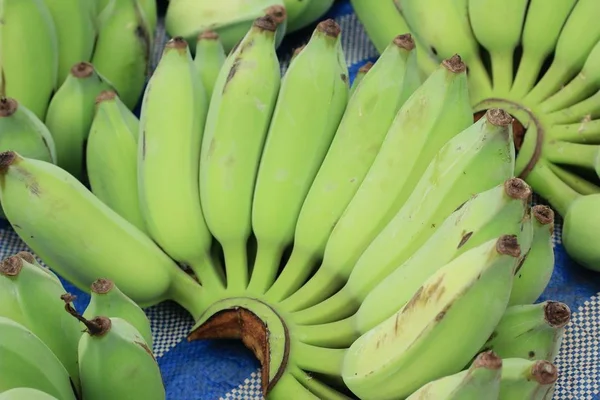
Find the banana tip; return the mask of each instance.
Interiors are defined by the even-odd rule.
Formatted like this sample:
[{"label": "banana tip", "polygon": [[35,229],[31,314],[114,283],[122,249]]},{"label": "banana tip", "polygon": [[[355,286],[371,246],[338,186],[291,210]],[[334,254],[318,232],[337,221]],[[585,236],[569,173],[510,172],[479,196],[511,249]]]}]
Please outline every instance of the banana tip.
[{"label": "banana tip", "polygon": [[519,178],[512,178],[505,181],[505,191],[508,196],[514,199],[518,199],[523,200],[528,199],[532,194],[530,186],[523,180]]},{"label": "banana tip", "polygon": [[109,292],[113,289],[114,285],[112,281],[108,279],[101,278],[99,279],[98,279],[92,283],[91,288],[92,292],[96,293],[97,294],[105,294]]},{"label": "banana tip", "polygon": [[20,272],[23,266],[23,261],[20,257],[16,256],[11,256],[4,259],[0,264],[0,274],[7,276],[17,276]]},{"label": "banana tip", "polygon": [[397,47],[402,48],[409,51],[414,49],[415,48],[415,44],[411,34],[409,33],[405,33],[407,34],[402,34],[395,37],[393,41],[393,42]]},{"label": "banana tip", "polygon": [[361,73],[365,73],[369,72],[374,65],[374,63],[372,62],[368,62],[359,68],[358,72]]},{"label": "banana tip", "polygon": [[3,172],[17,160],[17,153],[13,151],[5,151],[0,153],[0,172]]},{"label": "banana tip", "polygon": [[555,383],[558,378],[558,372],[556,366],[550,362],[546,360],[537,360],[532,369],[532,376],[539,384],[544,385],[549,385]]},{"label": "banana tip", "polygon": [[552,301],[548,301],[545,305],[544,310],[545,318],[547,322],[551,327],[556,328],[562,328],[566,326],[569,322],[571,317],[571,312],[569,307],[565,304],[560,302]]},{"label": "banana tip", "polygon": [[30,264],[34,264],[36,261],[34,256],[32,253],[25,251],[21,251],[17,253],[16,256],[22,259]]},{"label": "banana tip", "polygon": [[92,75],[94,71],[94,68],[92,64],[88,62],[80,62],[76,64],[71,68],[71,74],[76,78],[86,78]]},{"label": "banana tip", "polygon": [[212,30],[202,31],[198,36],[198,40],[219,40],[219,36],[218,33]]},{"label": "banana tip", "polygon": [[111,90],[104,90],[97,96],[95,100],[95,104],[100,104],[101,102],[108,101],[115,99],[117,95],[115,91]]},{"label": "banana tip", "polygon": [[276,31],[278,25],[274,18],[269,15],[265,15],[255,20],[253,26],[263,31],[274,32]]},{"label": "banana tip", "polygon": [[514,121],[511,115],[505,111],[501,109],[495,108],[496,109],[491,109],[486,112],[485,117],[491,124],[502,127],[507,127]]},{"label": "banana tip", "polygon": [[269,7],[265,10],[266,17],[267,16],[271,17],[274,22],[277,26],[281,24],[285,21],[287,17],[287,13],[285,7],[281,5],[273,5]]},{"label": "banana tip", "polygon": [[484,368],[493,370],[497,370],[502,368],[502,360],[497,354],[490,350],[490,351],[483,352],[478,355],[474,361],[473,366],[476,368]]},{"label": "banana tip", "polygon": [[174,49],[183,50],[187,48],[188,47],[188,43],[187,42],[184,38],[180,36],[176,36],[171,39],[165,44],[165,48],[170,48]]},{"label": "banana tip", "polygon": [[554,222],[554,211],[549,207],[545,205],[535,205],[532,209],[533,214],[537,221],[542,225],[546,225],[550,224]]},{"label": "banana tip", "polygon": [[8,117],[12,115],[17,111],[18,107],[18,103],[15,99],[9,98],[1,98],[0,101],[0,117]]},{"label": "banana tip", "polygon": [[497,252],[500,254],[506,255],[514,257],[520,257],[521,253],[520,245],[518,244],[517,235],[503,235],[497,240],[496,247]]},{"label": "banana tip", "polygon": [[332,19],[328,19],[321,22],[317,25],[317,31],[321,32],[328,36],[332,37],[337,38],[341,32],[341,27]]},{"label": "banana tip", "polygon": [[457,74],[462,73],[466,71],[466,65],[458,54],[455,54],[455,55],[448,59],[443,60],[442,63],[443,66],[450,71]]}]

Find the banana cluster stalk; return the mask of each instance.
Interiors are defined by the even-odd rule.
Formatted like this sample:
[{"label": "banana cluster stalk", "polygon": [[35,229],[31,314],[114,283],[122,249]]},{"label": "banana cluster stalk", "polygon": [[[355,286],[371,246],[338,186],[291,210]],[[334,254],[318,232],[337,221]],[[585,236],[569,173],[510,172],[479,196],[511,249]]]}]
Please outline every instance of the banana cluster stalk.
[{"label": "banana cluster stalk", "polygon": [[[0,273],[0,317],[16,319],[0,326],[0,332],[27,331],[37,339],[9,345],[38,350],[45,361],[31,367],[30,351],[11,355],[20,366],[8,372],[15,382],[0,379],[0,394],[18,399],[25,386],[67,400],[82,393],[84,399],[165,399],[165,390],[153,352],[152,326],[142,308],[172,299],[186,309],[195,321],[187,340],[240,339],[260,360],[262,395],[271,400],[306,399],[334,400],[351,399],[541,399],[552,394],[559,375],[554,363],[571,316],[568,305],[550,300],[536,304],[552,273],[554,212],[547,206],[530,206],[534,185],[518,176],[518,128],[509,108],[491,107],[474,120],[467,65],[460,54],[449,54],[424,77],[419,67],[433,56],[420,53],[430,25],[422,24],[423,36],[399,32],[389,40],[378,59],[350,83],[340,27],[333,19],[319,22],[306,42],[298,48],[282,77],[276,50],[286,25],[299,22],[294,13],[313,11],[313,2],[266,3],[257,16],[250,11],[243,19],[198,32],[195,27],[168,41],[143,93],[140,117],[132,113],[125,92],[87,61],[77,64],[55,96],[48,112],[58,163],[26,154],[35,146],[51,155],[52,144],[38,117],[11,97],[0,99],[0,123],[10,127],[11,137],[29,138],[31,145],[0,151],[0,200],[6,217],[19,236],[44,263],[36,264],[32,256],[21,254],[3,261]],[[57,276],[92,294],[83,313],[74,309]],[[134,3],[100,0],[94,3],[104,22],[116,17],[113,11]],[[565,229],[587,229],[577,219],[590,219],[583,204],[565,220]],[[78,334],[72,338],[55,332],[62,320]],[[489,80],[491,87],[503,87],[508,76],[497,70],[498,81]],[[185,1],[170,2],[172,19]],[[147,2],[138,1],[136,16],[145,15]],[[418,15],[421,6],[414,2],[405,12]],[[507,41],[493,58],[507,57]],[[444,21],[462,21],[457,10]],[[242,31],[232,48],[226,42]],[[597,201],[589,194],[576,201]],[[473,44],[457,41],[465,51]],[[72,156],[61,159],[61,148]],[[232,11],[223,5],[221,17]],[[38,372],[23,375],[24,367]]]},{"label": "banana cluster stalk", "polygon": [[[514,174],[523,179],[563,217],[562,243],[570,256],[581,265],[592,270],[600,271],[600,251],[589,238],[598,237],[600,191],[600,29],[594,16],[600,12],[600,3],[594,0],[465,0],[450,2],[435,0],[392,0],[385,2],[373,2],[369,0],[351,0],[354,9],[376,47],[381,53],[398,31],[412,33],[416,38],[420,71],[425,77],[434,74],[438,63],[458,52],[469,67],[468,83],[471,105],[477,116],[492,108],[502,108],[515,117],[517,157]],[[518,294],[525,302],[540,294],[538,285],[530,294]],[[548,265],[550,257],[535,250],[532,258],[545,258],[541,265]]]}]

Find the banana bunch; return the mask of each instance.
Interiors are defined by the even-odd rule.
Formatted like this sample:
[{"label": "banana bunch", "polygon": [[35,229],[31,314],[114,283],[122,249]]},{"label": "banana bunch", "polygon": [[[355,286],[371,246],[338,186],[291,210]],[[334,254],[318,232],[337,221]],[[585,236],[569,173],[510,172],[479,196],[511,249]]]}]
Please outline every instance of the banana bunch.
[{"label": "banana bunch", "polygon": [[[554,267],[553,243],[554,213],[548,206],[531,206],[533,187],[517,176],[514,119],[505,109],[491,108],[474,121],[466,65],[458,54],[445,58],[424,78],[419,69],[418,44],[410,33],[392,37],[379,58],[350,84],[339,25],[334,20],[319,21],[307,42],[298,48],[283,76],[275,49],[288,15],[281,6],[273,6],[253,21],[235,48],[226,54],[223,35],[210,29],[195,36],[196,54],[184,36],[170,38],[145,90],[138,119],[121,98],[95,71],[81,82],[71,79],[82,97],[91,98],[90,128],[84,140],[90,189],[61,166],[9,150],[0,153],[0,197],[7,219],[26,244],[55,272],[92,296],[82,316],[70,306],[70,296],[61,296],[70,314],[86,328],[76,348],[80,386],[84,399],[117,398],[127,384],[119,379],[139,366],[139,398],[163,398],[159,371],[151,358],[152,332],[141,308],[172,299],[186,309],[196,321],[187,340],[240,338],[261,362],[262,389],[267,399],[353,399],[540,399],[553,392],[559,375],[554,363],[571,313],[567,305],[556,302],[535,303],[544,290]],[[123,369],[111,370],[107,365],[118,362]]]},{"label": "banana bunch", "polygon": [[600,11],[600,4],[595,0],[466,0],[456,1],[432,0],[394,0],[378,2],[367,0],[351,0],[352,5],[377,49],[381,52],[397,33],[412,32],[419,54],[419,67],[424,76],[431,74],[441,60],[458,52],[469,67],[469,86],[471,103],[477,116],[492,108],[503,108],[515,118],[515,142],[517,154],[515,174],[529,183],[564,219],[562,234],[563,244],[571,257],[584,267],[600,272],[600,249],[593,245],[600,221],[600,146],[600,29],[595,18]]},{"label": "banana bunch", "polygon": [[280,44],[283,36],[308,26],[321,18],[333,6],[334,0],[221,0],[217,1],[205,0],[170,0],[167,9],[165,20],[167,33],[172,37],[180,36],[186,39],[191,47],[190,50],[194,55],[197,35],[207,30],[215,30],[221,38],[224,48],[228,52],[243,38],[255,19],[272,12],[277,9],[288,16],[284,24],[280,25],[276,42],[276,47]]}]

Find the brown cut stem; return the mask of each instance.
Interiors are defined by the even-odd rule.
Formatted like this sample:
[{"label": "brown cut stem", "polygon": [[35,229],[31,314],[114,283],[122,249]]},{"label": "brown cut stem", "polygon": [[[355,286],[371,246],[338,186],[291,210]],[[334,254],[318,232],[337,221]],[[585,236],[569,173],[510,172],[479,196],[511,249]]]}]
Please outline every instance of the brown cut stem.
[{"label": "brown cut stem", "polygon": [[61,295],[61,299],[65,302],[65,309],[70,315],[74,317],[86,326],[87,332],[92,336],[100,336],[106,333],[110,330],[111,324],[109,319],[105,317],[97,317],[91,320],[88,320],[78,313],[71,304],[77,297],[69,293],[65,294]]}]

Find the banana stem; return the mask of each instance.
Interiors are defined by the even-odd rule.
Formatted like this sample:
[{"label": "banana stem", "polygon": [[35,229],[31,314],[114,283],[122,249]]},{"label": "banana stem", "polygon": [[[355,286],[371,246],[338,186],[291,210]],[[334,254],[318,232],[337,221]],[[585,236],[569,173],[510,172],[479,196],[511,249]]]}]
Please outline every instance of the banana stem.
[{"label": "banana stem", "polygon": [[595,90],[595,85],[586,82],[586,78],[581,74],[579,74],[564,87],[555,94],[540,104],[540,110],[545,113],[549,113],[554,111],[563,109],[575,103],[580,101],[593,94]]},{"label": "banana stem", "polygon": [[78,313],[75,309],[71,304],[77,297],[69,293],[61,295],[61,299],[65,302],[65,309],[70,315],[74,317],[78,320],[85,325],[88,332],[91,336],[98,336],[106,332],[106,327],[104,326],[95,319],[93,320],[88,320]]},{"label": "banana stem", "polygon": [[281,247],[278,245],[273,245],[270,243],[260,243],[259,240],[256,259],[248,287],[248,290],[253,293],[259,294],[264,294],[271,286],[275,280],[276,275],[279,268],[279,263],[283,252]]},{"label": "banana stem", "polygon": [[343,362],[347,349],[334,349],[314,346],[300,342],[294,344],[295,348],[293,358],[292,358],[297,366],[306,371],[324,374],[334,376],[341,376]]},{"label": "banana stem", "polygon": [[248,284],[248,264],[247,255],[246,240],[244,240],[223,244],[223,248],[225,261],[225,266],[227,273],[227,289],[242,291],[244,291]]},{"label": "banana stem", "polygon": [[545,59],[545,56],[541,55],[533,54],[525,49],[522,58],[518,67],[517,73],[511,89],[511,98],[521,99],[525,94],[529,92],[534,85],[539,73],[541,66],[541,61]]},{"label": "banana stem", "polygon": [[596,194],[600,193],[600,187],[577,175],[561,167],[551,163],[549,163],[549,167],[552,171],[558,177],[572,188],[579,193],[583,195],[587,195]]},{"label": "banana stem", "polygon": [[580,143],[585,143],[600,144],[600,120],[591,120],[591,118],[585,118],[580,122],[571,124],[559,125],[553,125],[550,130],[547,131],[547,138],[550,140],[559,140]]},{"label": "banana stem", "polygon": [[336,348],[349,347],[359,336],[354,327],[354,317],[349,317],[339,321],[317,325],[299,325],[295,327],[295,334],[299,337],[302,342],[317,346],[322,346]]},{"label": "banana stem", "polygon": [[196,281],[182,270],[178,268],[173,273],[170,288],[165,298],[168,299],[173,300],[189,312],[195,321],[197,321],[205,310],[212,302],[209,292]]},{"label": "banana stem", "polygon": [[561,141],[552,141],[547,143],[543,150],[543,156],[554,164],[564,164],[583,167],[585,168],[594,169],[597,156],[600,150],[600,146],[596,145],[579,144]]},{"label": "banana stem", "polygon": [[304,325],[313,324],[318,324],[330,320],[331,316],[335,316],[338,318],[344,318],[353,314],[357,311],[360,306],[360,302],[352,296],[352,294],[342,288],[341,290],[334,295],[319,303],[311,307],[291,313],[295,323]]},{"label": "banana stem", "polygon": [[492,65],[493,86],[494,92],[501,96],[509,93],[513,82],[513,58],[512,53],[491,53]]},{"label": "banana stem", "polygon": [[552,124],[569,124],[578,122],[584,119],[597,117],[600,112],[600,90],[592,96],[570,107],[548,114],[547,119]]},{"label": "banana stem", "polygon": [[312,254],[298,248],[294,248],[290,257],[278,278],[266,294],[267,299],[274,302],[279,302],[290,296],[299,289],[310,274],[312,270]]},{"label": "banana stem", "polygon": [[200,281],[203,286],[208,288],[223,289],[225,288],[224,284],[225,278],[222,274],[219,274],[219,270],[210,256],[211,255],[206,255],[198,261],[188,263]]},{"label": "banana stem", "polygon": [[536,165],[527,177],[527,181],[538,194],[544,198],[564,217],[569,207],[581,194],[577,192],[564,182],[549,169],[547,162],[542,159]]}]

